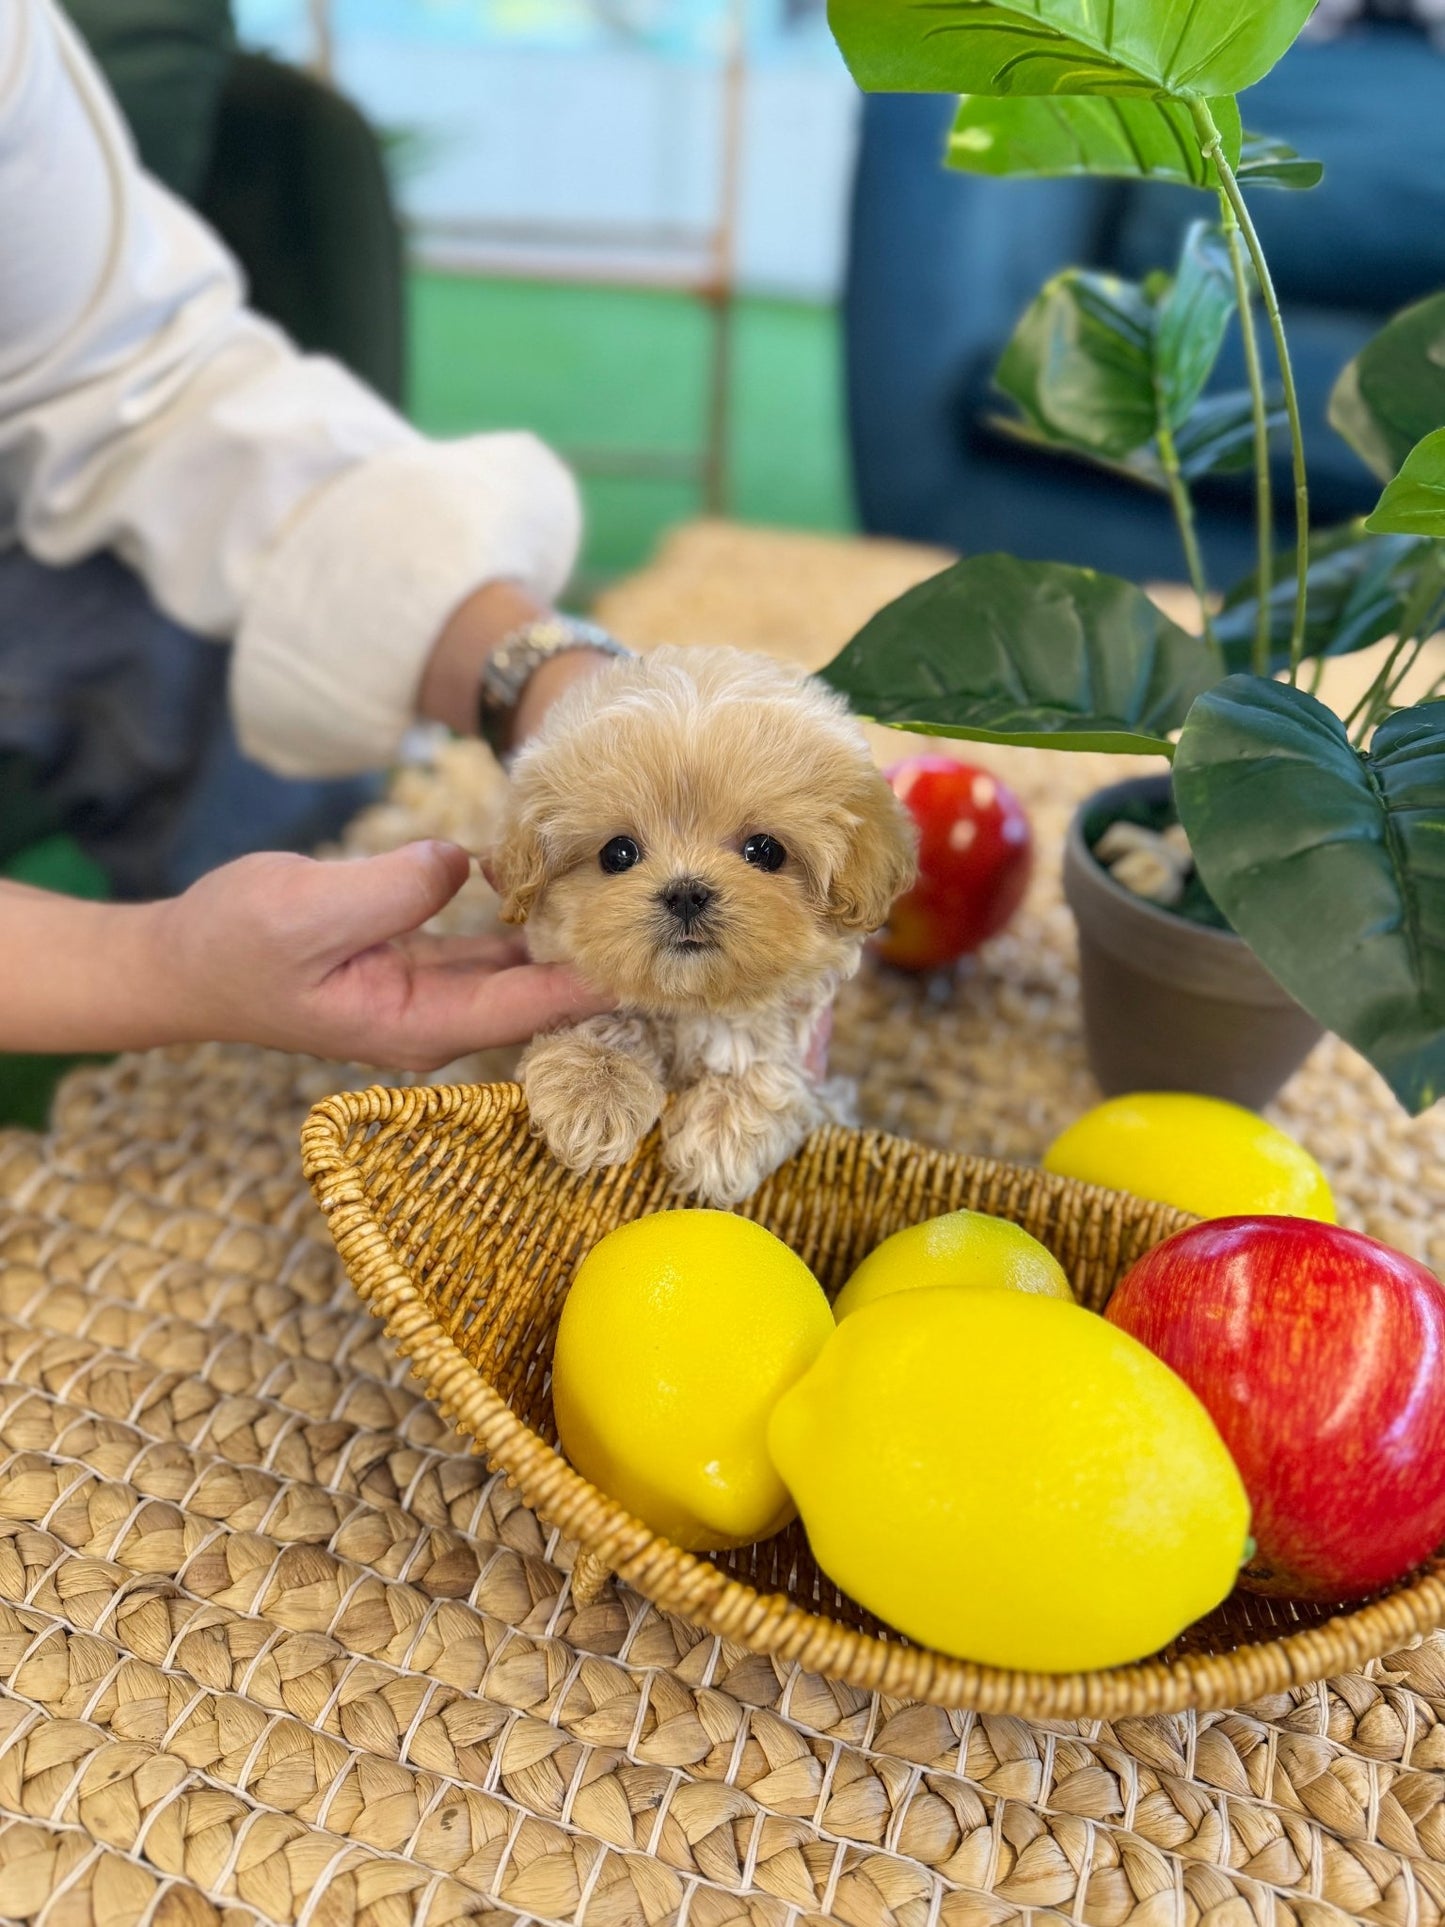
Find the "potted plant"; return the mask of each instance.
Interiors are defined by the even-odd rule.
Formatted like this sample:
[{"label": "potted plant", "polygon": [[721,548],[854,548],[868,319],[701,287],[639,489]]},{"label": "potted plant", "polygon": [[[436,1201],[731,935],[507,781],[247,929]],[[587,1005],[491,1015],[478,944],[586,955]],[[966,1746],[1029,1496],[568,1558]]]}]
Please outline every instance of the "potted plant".
[{"label": "potted plant", "polygon": [[[1394,318],[1340,374],[1330,419],[1386,485],[1367,520],[1313,532],[1297,397],[1279,308],[1244,190],[1255,185],[1306,189],[1322,171],[1277,141],[1243,133],[1235,95],[1263,77],[1298,35],[1314,0],[991,0],[831,0],[830,24],[863,88],[961,94],[949,163],[1001,176],[1095,174],[1178,181],[1216,199],[1218,224],[1191,226],[1175,268],[1135,284],[1073,270],[1050,280],[1020,322],[996,373],[1018,436],[1125,472],[1168,494],[1203,619],[1197,634],[1171,620],[1134,584],[1086,569],[988,554],[964,559],[881,610],[823,673],[868,718],[912,731],[1007,744],[1162,755],[1173,762],[1163,807],[1176,809],[1204,890],[1228,923],[1222,930],[1129,896],[1089,853],[1110,818],[1160,809],[1160,799],[1097,798],[1076,824],[1068,885],[1086,940],[1086,989],[1101,930],[1134,973],[1129,1004],[1093,970],[1094,1061],[1118,1088],[1099,1013],[1130,1034],[1160,1025],[1157,1076],[1126,1081],[1243,1091],[1222,1060],[1243,1066],[1252,1102],[1267,1098],[1318,1033],[1302,1012],[1363,1051],[1413,1113],[1435,1102],[1445,1079],[1445,699],[1398,707],[1394,699],[1445,607],[1445,293]],[[1253,465],[1258,543],[1256,570],[1215,605],[1196,541],[1190,485],[1203,473]],[[1316,698],[1322,663],[1389,637],[1396,640],[1352,715],[1341,719]],[[1274,555],[1269,439],[1282,424],[1291,447],[1296,544]],[[1249,386],[1235,395],[1205,394],[1226,330],[1238,314]],[[1212,1017],[1173,1001],[1169,987],[1202,972]],[[1279,386],[1267,389],[1256,301],[1265,319]],[[1137,985],[1153,976],[1155,998],[1145,1009]],[[1137,915],[1122,937],[1109,919]]]}]

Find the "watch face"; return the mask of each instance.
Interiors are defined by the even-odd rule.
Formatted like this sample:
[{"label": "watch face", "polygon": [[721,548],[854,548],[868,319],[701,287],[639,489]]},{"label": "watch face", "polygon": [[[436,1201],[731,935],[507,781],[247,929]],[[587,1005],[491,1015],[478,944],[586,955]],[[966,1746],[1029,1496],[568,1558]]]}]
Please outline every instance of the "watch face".
[{"label": "watch face", "polygon": [[505,760],[504,748],[512,717],[528,680],[541,663],[560,653],[578,649],[591,649],[623,659],[632,653],[597,625],[555,617],[541,618],[504,639],[482,668],[478,697],[478,733],[500,759]]}]

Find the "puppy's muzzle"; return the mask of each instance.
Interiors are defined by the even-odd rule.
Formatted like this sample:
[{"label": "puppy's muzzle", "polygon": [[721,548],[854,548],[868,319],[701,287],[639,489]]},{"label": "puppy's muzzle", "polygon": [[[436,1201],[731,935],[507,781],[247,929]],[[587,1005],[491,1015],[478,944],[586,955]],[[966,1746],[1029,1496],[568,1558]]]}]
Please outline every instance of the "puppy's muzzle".
[{"label": "puppy's muzzle", "polygon": [[694,877],[671,880],[658,894],[658,902],[667,914],[674,937],[697,940],[704,934],[702,929],[717,893],[706,883]]}]

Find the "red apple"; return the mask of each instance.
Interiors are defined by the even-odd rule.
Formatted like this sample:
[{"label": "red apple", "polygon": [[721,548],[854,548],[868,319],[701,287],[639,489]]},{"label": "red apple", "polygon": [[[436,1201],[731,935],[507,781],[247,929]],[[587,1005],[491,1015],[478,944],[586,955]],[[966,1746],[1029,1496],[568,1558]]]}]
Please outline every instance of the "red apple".
[{"label": "red apple", "polygon": [[1002,929],[1021,903],[1032,866],[1032,841],[1028,819],[1017,797],[990,772],[936,752],[913,758],[884,772],[920,827],[919,874],[916,885],[896,902],[875,947],[886,963],[923,972],[948,965]]},{"label": "red apple", "polygon": [[1445,1287],[1425,1266],[1364,1235],[1332,1225],[1292,1217],[1213,1219],[1185,1229],[1144,1254],[1116,1289],[1105,1314],[1182,1376],[1210,1412],[1238,1467],[1251,1501],[1257,1553],[1241,1580],[1259,1591],[1340,1601],[1358,1597],[1401,1577],[1445,1542]]}]

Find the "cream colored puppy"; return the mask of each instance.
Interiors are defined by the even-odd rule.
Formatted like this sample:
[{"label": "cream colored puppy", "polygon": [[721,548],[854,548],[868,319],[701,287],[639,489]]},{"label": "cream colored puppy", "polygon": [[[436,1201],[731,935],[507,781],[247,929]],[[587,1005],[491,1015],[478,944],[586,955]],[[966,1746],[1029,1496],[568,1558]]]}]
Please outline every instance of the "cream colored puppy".
[{"label": "cream colored puppy", "polygon": [[874,766],[864,736],[839,696],[771,659],[724,649],[684,648],[618,662],[566,692],[516,762],[492,867],[506,921],[527,924],[531,953],[541,961],[568,961],[619,999],[619,1012],[534,1041],[519,1068],[535,1128],[561,1163],[580,1171],[624,1161],[661,1115],[664,1159],[681,1189],[714,1206],[746,1198],[829,1114],[827,1094],[805,1067],[809,1043],[840,982],[857,970],[862,945],[915,874],[914,824]]}]

